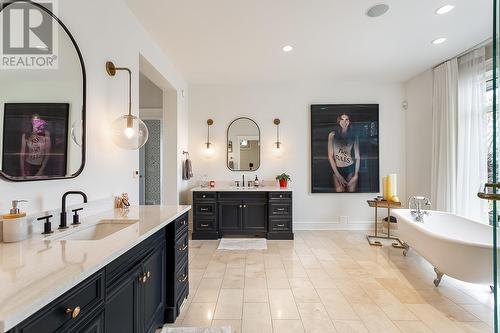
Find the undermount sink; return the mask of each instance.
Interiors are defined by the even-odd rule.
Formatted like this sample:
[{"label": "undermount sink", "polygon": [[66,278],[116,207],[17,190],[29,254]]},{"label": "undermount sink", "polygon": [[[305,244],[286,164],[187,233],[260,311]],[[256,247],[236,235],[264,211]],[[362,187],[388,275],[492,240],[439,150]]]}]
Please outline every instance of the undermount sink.
[{"label": "undermount sink", "polygon": [[97,224],[86,226],[82,226],[63,234],[53,236],[49,239],[54,240],[100,240],[105,238],[119,231],[132,226],[138,222],[137,220],[101,220]]}]

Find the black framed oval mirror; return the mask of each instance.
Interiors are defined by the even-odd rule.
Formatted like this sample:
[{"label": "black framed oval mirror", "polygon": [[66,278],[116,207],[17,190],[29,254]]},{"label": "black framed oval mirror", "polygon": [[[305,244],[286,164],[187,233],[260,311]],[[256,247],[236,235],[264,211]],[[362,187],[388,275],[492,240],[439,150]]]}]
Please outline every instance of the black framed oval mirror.
[{"label": "black framed oval mirror", "polygon": [[245,117],[241,117],[232,121],[228,127],[227,134],[227,166],[230,171],[256,171],[260,166],[260,128],[254,120]]},{"label": "black framed oval mirror", "polygon": [[[49,3],[40,4],[27,0],[14,0],[0,4],[0,20],[4,28],[0,67],[0,176],[9,181],[30,181],[75,178],[82,172],[85,164],[86,132],[86,75],[84,61],[78,45],[68,29],[54,13],[53,5]],[[30,38],[19,38],[26,35]]]}]

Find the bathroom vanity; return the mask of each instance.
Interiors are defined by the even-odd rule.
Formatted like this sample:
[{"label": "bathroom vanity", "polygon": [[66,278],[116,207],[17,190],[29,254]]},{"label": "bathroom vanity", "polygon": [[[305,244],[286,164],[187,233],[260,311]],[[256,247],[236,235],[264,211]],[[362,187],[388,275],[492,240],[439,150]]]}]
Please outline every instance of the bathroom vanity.
[{"label": "bathroom vanity", "polygon": [[167,322],[174,322],[189,291],[188,266],[188,212],[191,206],[142,206],[131,208],[124,217],[119,209],[98,215],[91,223],[122,224],[127,225],[101,239],[99,233],[89,234],[70,230],[46,237],[40,236],[15,244],[0,244],[0,251],[4,256],[9,253],[9,258],[2,260],[0,268],[3,273],[0,277],[0,331],[31,333],[60,332],[153,332]]},{"label": "bathroom vanity", "polygon": [[292,212],[292,191],[275,187],[257,187],[237,188],[233,187],[221,188],[205,188],[199,187],[192,190],[193,196],[193,239],[217,239],[226,236],[250,236],[265,237],[269,239],[276,239],[289,240],[293,239]]}]

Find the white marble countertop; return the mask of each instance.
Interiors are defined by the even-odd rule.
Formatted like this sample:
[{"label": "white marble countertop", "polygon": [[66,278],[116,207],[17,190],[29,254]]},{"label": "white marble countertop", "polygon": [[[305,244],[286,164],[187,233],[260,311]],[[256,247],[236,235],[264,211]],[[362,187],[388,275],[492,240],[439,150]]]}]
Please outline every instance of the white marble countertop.
[{"label": "white marble countertop", "polygon": [[217,187],[210,188],[212,187],[196,187],[191,189],[191,191],[196,192],[210,192],[225,191],[246,192],[250,191],[269,192],[289,192],[293,191],[289,188],[282,188],[275,186],[253,187],[245,187],[227,186],[223,186]]},{"label": "white marble countertop", "polygon": [[82,219],[82,225],[73,228],[85,228],[104,219],[123,220],[121,219],[136,220],[131,226],[120,230],[109,236],[100,240],[50,240],[58,237],[65,233],[76,232],[71,227],[57,235],[57,223],[53,223],[54,234],[48,237],[39,234],[27,240],[16,243],[0,243],[0,332],[4,332],[12,328],[37,311],[108,264],[112,261],[162,228],[189,210],[191,206],[132,206],[126,215],[119,209],[110,210]]}]

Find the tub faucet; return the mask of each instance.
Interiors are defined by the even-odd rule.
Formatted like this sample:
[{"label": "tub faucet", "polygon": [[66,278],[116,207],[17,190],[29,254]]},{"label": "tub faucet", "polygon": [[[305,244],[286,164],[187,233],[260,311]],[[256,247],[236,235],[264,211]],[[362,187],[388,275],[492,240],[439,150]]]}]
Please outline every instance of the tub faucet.
[{"label": "tub faucet", "polygon": [[[413,196],[408,199],[408,209],[410,209],[410,212],[412,216],[414,216],[416,221],[419,222],[423,223],[423,219],[425,215],[429,215],[429,211],[422,210],[422,203],[426,206],[430,206],[431,204],[430,199],[423,196]],[[412,209],[412,203],[413,203],[416,209]]]}]

